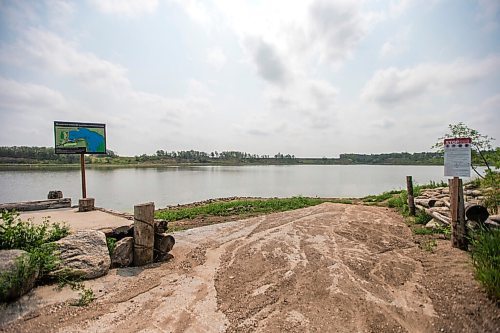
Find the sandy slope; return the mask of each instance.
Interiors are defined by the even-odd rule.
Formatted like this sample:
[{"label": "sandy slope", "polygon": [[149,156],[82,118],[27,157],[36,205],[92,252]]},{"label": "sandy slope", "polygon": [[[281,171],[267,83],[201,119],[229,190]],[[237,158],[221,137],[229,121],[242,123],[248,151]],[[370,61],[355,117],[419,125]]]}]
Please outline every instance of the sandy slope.
[{"label": "sandy slope", "polygon": [[[438,254],[426,256],[415,244],[411,232],[396,213],[384,208],[326,203],[319,206],[194,229],[175,234],[177,242],[172,253],[174,257],[168,262],[143,269],[136,268],[113,270],[108,276],[88,282],[99,297],[92,305],[84,308],[73,307],[60,302],[62,296],[41,287],[19,303],[38,302],[43,292],[46,305],[30,312],[21,319],[3,327],[1,331],[42,332],[316,332],[418,332],[451,331],[493,331],[500,326],[498,308],[485,301],[471,275],[466,255],[451,249],[447,252],[448,270],[460,270],[458,276],[468,281],[477,299],[469,301],[475,308],[465,304],[455,307],[449,307],[461,294],[452,293],[443,300],[435,297],[440,290],[446,291],[448,284],[443,282],[443,273],[435,268],[444,266]],[[456,318],[447,318],[445,311],[455,311]]]}]

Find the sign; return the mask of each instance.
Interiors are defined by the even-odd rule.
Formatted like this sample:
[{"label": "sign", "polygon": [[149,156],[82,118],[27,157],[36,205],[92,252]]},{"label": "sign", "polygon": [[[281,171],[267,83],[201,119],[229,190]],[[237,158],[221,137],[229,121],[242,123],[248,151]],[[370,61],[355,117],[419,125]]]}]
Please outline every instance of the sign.
[{"label": "sign", "polygon": [[106,154],[106,135],[105,124],[68,122],[54,121],[55,151],[56,154]]},{"label": "sign", "polygon": [[444,171],[444,176],[457,177],[470,177],[471,159],[471,145],[472,141],[471,138],[453,138],[449,139],[444,139],[444,162],[445,166]]}]

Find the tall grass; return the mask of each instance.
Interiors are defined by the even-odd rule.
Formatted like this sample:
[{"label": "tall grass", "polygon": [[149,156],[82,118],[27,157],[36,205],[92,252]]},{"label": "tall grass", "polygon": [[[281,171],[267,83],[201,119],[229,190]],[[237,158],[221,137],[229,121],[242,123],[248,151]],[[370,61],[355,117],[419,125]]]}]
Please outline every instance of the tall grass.
[{"label": "tall grass", "polygon": [[477,278],[485,288],[490,297],[500,303],[500,229],[493,229],[491,230],[480,230],[474,233],[471,237],[471,254],[473,263],[476,270],[475,275]]}]

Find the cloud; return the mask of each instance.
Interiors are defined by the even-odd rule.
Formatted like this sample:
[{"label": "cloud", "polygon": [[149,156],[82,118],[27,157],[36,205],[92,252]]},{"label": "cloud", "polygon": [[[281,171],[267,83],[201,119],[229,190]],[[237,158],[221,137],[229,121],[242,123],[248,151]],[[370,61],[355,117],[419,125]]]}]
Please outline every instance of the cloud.
[{"label": "cloud", "polygon": [[478,82],[486,77],[493,75],[500,69],[500,56],[492,56],[476,62],[460,60],[450,63],[426,63],[418,65],[412,68],[400,69],[393,67],[377,71],[364,87],[361,96],[363,100],[372,102],[385,107],[395,106],[403,103],[415,101],[425,97],[433,96],[437,94],[448,94],[458,88]]},{"label": "cloud", "polygon": [[354,1],[314,1],[309,8],[310,29],[309,34],[310,40],[314,43],[313,46],[318,53],[320,58],[328,61],[334,63],[341,61],[348,57],[368,31],[368,17],[361,13],[358,3]]},{"label": "cloud", "polygon": [[277,53],[276,49],[270,44],[261,39],[247,39],[246,43],[256,66],[258,72],[261,77],[267,81],[274,84],[284,84],[288,78],[287,70],[281,58]]},{"label": "cloud", "polygon": [[222,49],[218,47],[213,47],[215,48],[210,48],[207,53],[207,57],[206,59],[207,63],[219,71],[223,68],[227,61],[227,58],[225,54]]},{"label": "cloud", "polygon": [[118,91],[129,86],[130,83],[126,76],[126,69],[121,66],[99,58],[91,53],[78,52],[76,43],[65,40],[53,33],[46,30],[31,28],[26,31],[23,37],[12,45],[3,46],[0,50],[0,61],[6,63],[11,63],[20,66],[29,66],[33,69],[40,69],[53,71],[56,74],[73,77],[81,84],[94,89],[100,89],[104,86],[111,87]]},{"label": "cloud", "polygon": [[145,14],[149,14],[155,11],[158,5],[158,0],[88,0],[95,8],[104,13],[109,14],[114,14],[129,17],[137,17]]},{"label": "cloud", "polygon": [[478,6],[479,6],[479,10],[475,18],[482,23],[485,30],[490,32],[495,30],[499,28],[498,16],[500,12],[500,2],[497,0],[477,0]]},{"label": "cloud", "polygon": [[410,27],[405,27],[407,28],[402,29],[395,35],[383,44],[380,50],[380,56],[383,58],[388,58],[397,56],[402,54],[408,50],[408,40],[410,31]]}]

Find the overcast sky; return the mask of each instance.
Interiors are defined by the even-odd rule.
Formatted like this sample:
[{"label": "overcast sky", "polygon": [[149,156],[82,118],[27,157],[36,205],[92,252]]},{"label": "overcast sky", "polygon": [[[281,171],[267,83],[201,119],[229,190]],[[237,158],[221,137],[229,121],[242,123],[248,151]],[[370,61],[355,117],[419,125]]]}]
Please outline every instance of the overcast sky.
[{"label": "overcast sky", "polygon": [[437,138],[445,132],[448,124],[461,121],[485,134],[500,138],[500,0],[442,0],[360,1],[314,0],[308,1],[164,0],[14,1],[0,0],[0,145],[53,146],[53,120],[98,122],[107,124],[107,146],[121,155],[152,154],[158,149],[215,151],[234,150],[273,155],[279,152],[303,156],[334,157],[343,152],[367,153],[428,151]]}]

